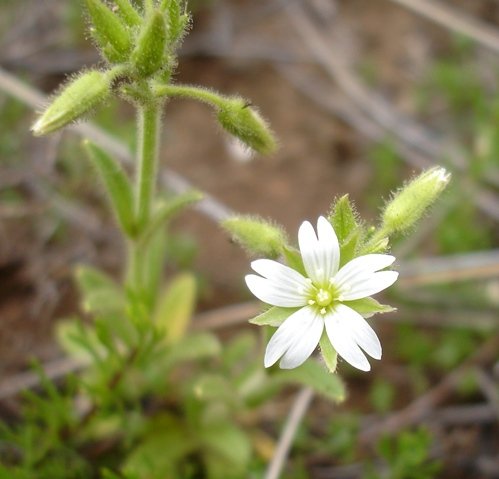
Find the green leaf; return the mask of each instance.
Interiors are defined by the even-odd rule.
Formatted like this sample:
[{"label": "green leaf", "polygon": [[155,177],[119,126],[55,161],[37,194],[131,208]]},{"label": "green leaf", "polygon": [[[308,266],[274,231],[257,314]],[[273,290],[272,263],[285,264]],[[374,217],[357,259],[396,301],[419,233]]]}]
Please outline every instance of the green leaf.
[{"label": "green leaf", "polygon": [[196,446],[195,436],[190,435],[185,424],[179,420],[171,416],[163,415],[165,416],[153,418],[154,424],[151,431],[146,436],[143,441],[128,454],[123,469],[125,474],[130,475],[134,475],[141,478],[154,478],[175,479],[179,477],[178,464],[183,458],[195,450]]},{"label": "green leaf", "polygon": [[159,229],[163,227],[178,214],[186,208],[199,201],[204,197],[200,192],[193,190],[176,196],[172,199],[160,203],[155,210],[141,238],[141,242],[147,242]]},{"label": "green leaf", "polygon": [[320,348],[321,354],[328,369],[331,373],[335,373],[337,366],[337,358],[338,356],[336,351],[333,347],[326,333],[324,332],[320,340]]},{"label": "green leaf", "polygon": [[255,317],[249,320],[250,323],[262,326],[265,325],[276,327],[280,326],[289,316],[301,308],[283,308],[274,306],[268,309],[262,313]]},{"label": "green leaf", "polygon": [[191,334],[181,339],[176,343],[170,347],[168,353],[164,358],[163,362],[166,367],[170,368],[178,364],[188,361],[201,360],[216,356],[220,354],[222,349],[219,341],[214,335],[207,333],[191,333]]},{"label": "green leaf", "polygon": [[344,301],[345,305],[353,309],[363,316],[364,318],[368,318],[372,316],[377,313],[386,313],[395,311],[397,309],[388,305],[384,305],[379,303],[378,301],[371,297],[368,297],[360,299],[351,301]]},{"label": "green leaf", "polygon": [[167,286],[166,291],[162,294],[154,315],[153,320],[157,327],[168,343],[174,343],[183,337],[189,324],[195,307],[196,297],[196,280],[193,274],[189,273],[181,273]]},{"label": "green leaf", "polygon": [[230,368],[231,367],[238,364],[254,352],[257,344],[255,335],[251,332],[242,332],[225,347],[223,353],[223,361],[225,366]]},{"label": "green leaf", "polygon": [[140,277],[138,283],[142,285],[142,289],[139,293],[142,299],[152,311],[156,304],[156,298],[158,291],[164,268],[164,264],[167,251],[167,241],[165,231],[158,229],[147,242],[146,244],[141,244],[142,261],[139,267],[139,271]]},{"label": "green leaf", "polygon": [[210,479],[236,478],[240,475],[247,477],[247,469],[251,454],[251,444],[247,435],[239,428],[232,423],[227,422],[212,423],[199,430],[199,440],[205,450],[204,457]]},{"label": "green leaf", "polygon": [[307,360],[304,364],[297,368],[289,370],[278,370],[271,375],[272,379],[283,384],[298,383],[312,388],[318,393],[335,402],[342,402],[346,395],[344,385],[338,375],[334,374],[330,374],[328,370],[321,364],[313,360]]},{"label": "green leaf", "polygon": [[336,233],[340,244],[341,244],[348,238],[352,231],[358,227],[357,214],[349,199],[349,195],[345,195],[338,199],[337,199],[333,207],[332,213],[330,214],[329,219]]},{"label": "green leaf", "polygon": [[133,202],[133,191],[127,176],[119,164],[104,151],[88,141],[85,141],[84,145],[89,157],[104,185],[112,206],[114,212],[123,231],[129,235],[133,235],[134,231]]},{"label": "green leaf", "polygon": [[56,328],[56,337],[63,350],[71,357],[85,364],[91,364],[96,357],[101,357],[105,356],[106,352],[94,330],[84,326],[77,320],[72,319],[59,322]]},{"label": "green leaf", "polygon": [[90,266],[81,265],[76,268],[75,273],[76,281],[82,297],[82,307],[86,312],[96,314],[122,313],[125,309],[125,297],[121,289],[114,280],[102,272]]}]

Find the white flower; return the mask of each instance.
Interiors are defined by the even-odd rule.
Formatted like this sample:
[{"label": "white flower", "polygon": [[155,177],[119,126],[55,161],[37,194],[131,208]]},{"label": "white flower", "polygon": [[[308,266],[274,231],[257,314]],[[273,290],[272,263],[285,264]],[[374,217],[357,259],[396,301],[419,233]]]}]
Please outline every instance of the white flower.
[{"label": "white flower", "polygon": [[329,340],[339,355],[353,366],[364,371],[370,371],[370,365],[363,351],[375,359],[381,359],[382,349],[377,335],[362,316],[348,305],[348,301],[366,298],[391,286],[397,279],[398,273],[394,271],[379,271],[394,263],[395,257],[383,254],[370,254],[355,258],[339,269],[340,251],[337,237],[332,226],[326,218],[320,216],[317,223],[317,236],[310,222],[305,221],[299,229],[298,240],[306,275],[273,260],[261,259],[252,262],[251,266],[260,276],[253,274],[245,276],[248,287],[257,298],[271,305],[280,307],[301,308],[289,316],[279,327],[270,340],[266,350],[264,362],[265,367],[270,367],[280,359],[280,367],[287,369],[298,367],[310,356],[317,346],[325,328]]}]

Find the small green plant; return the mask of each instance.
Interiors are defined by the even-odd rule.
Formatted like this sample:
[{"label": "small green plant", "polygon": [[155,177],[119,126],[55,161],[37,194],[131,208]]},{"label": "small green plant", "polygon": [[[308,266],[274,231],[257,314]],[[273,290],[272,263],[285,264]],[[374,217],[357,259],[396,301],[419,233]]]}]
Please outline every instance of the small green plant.
[{"label": "small green plant", "polygon": [[[262,257],[251,264],[256,273],[245,278],[250,291],[271,306],[251,322],[278,328],[267,346],[263,369],[255,337],[239,334],[225,348],[214,334],[189,331],[198,293],[198,282],[190,270],[180,270],[165,280],[164,266],[185,264],[169,230],[172,220],[203,197],[197,190],[178,195],[163,195],[157,191],[161,114],[168,100],[185,97],[208,104],[220,126],[250,149],[266,155],[276,148],[274,136],[256,109],[246,99],[222,95],[207,89],[172,81],[177,62],[176,52],[190,25],[190,16],[181,0],[146,0],[142,2],[85,0],[90,35],[102,56],[102,67],[86,69],[67,81],[31,128],[36,136],[48,135],[84,118],[116,98],[126,100],[137,112],[137,154],[132,174],[105,150],[85,140],[83,148],[106,196],[127,250],[119,280],[90,265],[80,264],[74,272],[81,299],[81,317],[68,318],[60,323],[56,334],[63,350],[83,368],[58,388],[39,371],[43,391],[26,395],[23,414],[12,425],[1,427],[0,470],[2,476],[23,479],[65,479],[93,477],[138,479],[181,478],[235,479],[247,477],[253,452],[257,449],[247,417],[288,384],[306,385],[333,402],[345,400],[345,387],[336,372],[338,355],[362,371],[371,368],[363,351],[375,359],[381,359],[381,343],[365,318],[394,310],[370,297],[394,284],[398,273],[384,270],[396,259],[387,253],[391,237],[410,230],[446,186],[450,175],[438,166],[422,173],[397,191],[383,209],[378,226],[368,226],[360,218],[347,196],[335,200],[329,213],[319,218],[316,231],[309,221],[300,226],[297,249],[279,225],[260,218],[239,216],[225,220],[224,228],[252,254]],[[319,343],[323,363],[309,357]],[[279,360],[282,370],[270,367]]]},{"label": "small green plant", "polygon": [[[431,479],[435,478],[441,467],[438,461],[431,459],[430,452],[432,441],[431,434],[426,430],[422,428],[417,430],[404,432],[394,438],[387,437],[383,438],[378,442],[377,449],[379,454],[385,462],[382,467],[368,466],[364,477],[367,479]],[[383,472],[377,472],[377,469],[383,469]]]}]

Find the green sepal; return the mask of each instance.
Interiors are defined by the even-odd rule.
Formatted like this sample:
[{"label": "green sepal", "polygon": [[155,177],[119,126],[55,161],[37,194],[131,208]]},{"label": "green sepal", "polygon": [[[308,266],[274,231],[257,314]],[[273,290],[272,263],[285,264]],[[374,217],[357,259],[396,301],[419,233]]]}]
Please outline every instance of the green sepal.
[{"label": "green sepal", "polygon": [[84,146],[89,157],[104,185],[111,204],[120,226],[125,233],[130,236],[134,236],[133,191],[129,179],[118,162],[112,158],[100,148],[88,141],[84,141]]},{"label": "green sepal", "polygon": [[302,258],[300,252],[296,248],[285,245],[282,252],[288,266],[302,274],[303,276],[307,277],[307,273],[306,273]]},{"label": "green sepal", "polygon": [[181,2],[178,0],[163,0],[161,7],[162,10],[167,11],[168,25],[168,44],[173,46],[182,39],[190,21],[190,15],[186,12],[181,10]]},{"label": "green sepal", "polygon": [[153,321],[156,327],[167,343],[174,343],[180,340],[184,335],[190,322],[195,307],[196,297],[196,278],[190,273],[181,273],[174,278],[167,286],[164,293],[161,296],[153,317]]},{"label": "green sepal", "polygon": [[199,201],[203,198],[203,194],[197,191],[193,190],[182,194],[178,195],[171,199],[162,201],[157,205],[147,226],[141,237],[141,242],[146,242],[172,219],[186,208]]},{"label": "green sepal", "polygon": [[287,370],[277,370],[271,374],[272,381],[277,381],[282,384],[297,383],[310,387],[316,392],[335,402],[342,402],[346,396],[344,384],[337,374],[332,374],[321,364],[314,360],[308,360],[298,368]]},{"label": "green sepal", "polygon": [[136,45],[131,57],[132,64],[136,72],[142,77],[146,78],[152,75],[162,67],[164,63],[165,49],[167,38],[167,34],[165,20],[162,13],[155,10],[149,15],[140,32],[136,41]]},{"label": "green sepal", "polygon": [[336,351],[332,345],[328,337],[326,332],[323,332],[322,336],[319,343],[320,347],[320,351],[323,359],[330,373],[336,373],[338,355]]},{"label": "green sepal", "polygon": [[121,20],[105,3],[100,0],[85,0],[92,25],[91,32],[99,48],[107,60],[114,63],[121,63],[127,60],[132,47],[132,38],[131,31]]},{"label": "green sepal", "polygon": [[121,288],[114,280],[104,273],[90,266],[80,265],[75,270],[75,278],[82,298],[81,301],[83,310],[88,313],[99,314],[122,313],[125,309],[125,296]]},{"label": "green sepal", "polygon": [[335,201],[332,211],[328,218],[334,229],[339,241],[340,245],[345,242],[352,232],[354,230],[359,226],[358,215],[350,201],[348,194],[341,197]]},{"label": "green sepal", "polygon": [[232,135],[238,138],[244,144],[256,152],[263,154],[269,154],[276,150],[277,144],[275,139],[270,129],[265,121],[256,110],[252,108],[248,102],[241,98],[236,98],[227,99],[220,105],[217,118],[222,127]]},{"label": "green sepal", "polygon": [[122,19],[126,22],[128,26],[133,27],[140,25],[142,21],[141,15],[137,12],[132,4],[129,0],[114,0],[118,8],[118,13]]},{"label": "green sepal", "polygon": [[258,217],[242,216],[234,216],[222,222],[223,228],[230,233],[233,240],[242,246],[250,253],[256,255],[261,255],[268,258],[277,258],[282,252],[287,242],[286,235],[282,227]]},{"label": "green sepal", "polygon": [[56,131],[79,119],[91,111],[110,96],[111,92],[111,85],[114,73],[110,71],[106,72],[92,70],[83,73],[66,84],[32,127],[31,130],[35,136],[42,136]]},{"label": "green sepal", "polygon": [[381,314],[395,311],[397,309],[388,305],[384,305],[380,303],[372,297],[368,297],[360,299],[351,301],[343,301],[344,305],[349,307],[353,309],[360,314],[365,318],[368,318],[374,315],[379,313]]},{"label": "green sepal", "polygon": [[339,266],[341,267],[356,257],[356,253],[358,249],[359,244],[361,241],[363,232],[361,227],[357,227],[356,229],[352,230],[350,234],[343,242],[340,246],[340,262]]},{"label": "green sepal", "polygon": [[285,308],[273,306],[268,309],[262,313],[251,319],[248,321],[252,324],[255,324],[261,326],[267,326],[278,327],[292,314],[301,308]]}]

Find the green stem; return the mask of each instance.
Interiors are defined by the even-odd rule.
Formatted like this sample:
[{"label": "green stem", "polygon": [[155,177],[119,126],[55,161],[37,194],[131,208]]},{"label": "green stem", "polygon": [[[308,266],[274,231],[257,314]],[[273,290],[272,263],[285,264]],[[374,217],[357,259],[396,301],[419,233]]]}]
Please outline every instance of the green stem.
[{"label": "green stem", "polygon": [[164,96],[188,98],[198,100],[213,106],[222,107],[226,101],[225,98],[207,89],[190,86],[167,84],[169,85],[165,85],[156,85],[153,90],[156,97],[164,97]]},{"label": "green stem", "polygon": [[139,234],[143,231],[149,220],[151,212],[152,202],[155,190],[159,136],[159,108],[156,103],[152,102],[140,107],[138,111],[139,139],[138,152],[138,159],[136,184],[135,207],[136,224]]}]

